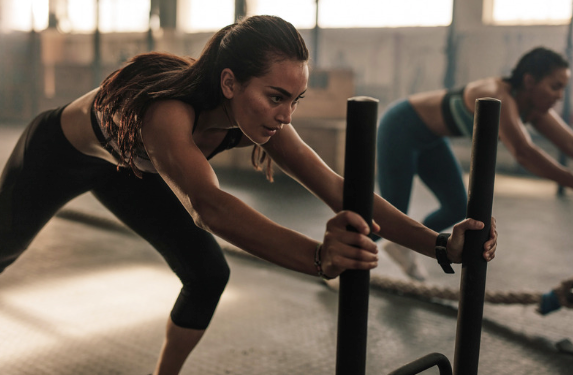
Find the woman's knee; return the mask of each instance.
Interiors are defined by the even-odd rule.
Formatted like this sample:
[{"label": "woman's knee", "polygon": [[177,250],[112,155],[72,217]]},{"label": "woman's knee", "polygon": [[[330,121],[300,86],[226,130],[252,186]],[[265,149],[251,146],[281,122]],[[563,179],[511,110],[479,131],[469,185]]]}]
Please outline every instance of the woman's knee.
[{"label": "woman's knee", "polygon": [[19,241],[14,241],[6,238],[0,233],[0,274],[9,266],[16,261],[17,258],[27,249],[28,245],[27,243],[23,243]]},{"label": "woman's knee", "polygon": [[455,223],[456,223],[465,219],[467,211],[467,194],[461,194],[458,196],[453,196],[443,208],[449,215]]},{"label": "woman's knee", "polygon": [[443,205],[435,211],[429,215],[423,220],[423,224],[433,230],[440,232],[447,228],[448,228],[465,219],[466,213],[466,207],[465,203],[463,204],[451,204]]},{"label": "woman's knee", "polygon": [[207,270],[200,278],[194,277],[190,280],[186,280],[171,313],[171,319],[179,327],[203,330],[207,328],[211,320],[217,306],[220,298],[228,282],[230,274],[230,270],[226,262],[224,266],[220,266],[215,269]]},{"label": "woman's knee", "polygon": [[216,268],[210,268],[206,269],[203,273],[201,277],[201,283],[204,283],[205,287],[209,294],[216,295],[221,295],[226,287],[230,277],[230,269],[227,263],[226,262],[218,264]]}]

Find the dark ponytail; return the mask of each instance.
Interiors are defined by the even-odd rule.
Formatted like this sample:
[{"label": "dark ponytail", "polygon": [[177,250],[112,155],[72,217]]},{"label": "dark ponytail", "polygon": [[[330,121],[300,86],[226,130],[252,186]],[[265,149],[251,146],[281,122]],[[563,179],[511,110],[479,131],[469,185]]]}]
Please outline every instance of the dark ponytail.
[{"label": "dark ponytail", "polygon": [[530,74],[538,81],[550,74],[557,68],[568,68],[569,64],[565,58],[559,54],[553,51],[543,47],[537,47],[522,56],[512,71],[511,76],[504,78],[504,81],[508,82],[513,89],[520,89],[523,85],[523,79],[526,74]]},{"label": "dark ponytail", "polygon": [[[260,77],[268,72],[273,62],[284,60],[308,61],[309,55],[303,39],[293,25],[276,16],[253,16],[221,29],[211,37],[198,59],[178,57],[171,54],[153,52],[136,56],[129,61],[126,66],[109,75],[102,84],[95,101],[95,109],[103,114],[103,122],[106,130],[117,142],[122,154],[121,164],[129,165],[139,177],[141,174],[134,165],[133,155],[135,149],[142,146],[139,133],[146,110],[153,101],[163,99],[178,99],[190,104],[198,111],[214,109],[224,101],[220,85],[220,78],[222,70],[229,67],[239,82],[244,83],[253,77]],[[266,161],[266,174],[268,179],[272,181],[272,173],[271,160],[259,146],[255,144],[251,159],[254,167],[259,170],[262,163]],[[119,124],[114,123],[113,118],[119,118]]]}]

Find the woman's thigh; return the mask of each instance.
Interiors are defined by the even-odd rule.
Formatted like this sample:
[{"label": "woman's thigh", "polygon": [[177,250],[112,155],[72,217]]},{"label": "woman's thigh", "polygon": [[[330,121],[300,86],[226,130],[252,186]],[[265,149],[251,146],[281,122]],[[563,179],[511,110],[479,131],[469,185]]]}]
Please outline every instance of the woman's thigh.
[{"label": "woman's thigh", "polygon": [[106,174],[115,169],[113,165],[102,160],[84,155],[75,149],[67,140],[61,130],[59,119],[61,109],[46,112],[38,116],[25,130],[18,141],[4,168],[0,181],[0,270],[13,261],[25,250],[36,235],[61,207],[75,197],[87,191]]},{"label": "woman's thigh", "polygon": [[429,143],[439,138],[430,131],[407,100],[403,100],[390,106],[381,119],[378,129],[377,138],[377,177],[381,195],[393,205],[403,212],[407,214],[409,204],[413,180],[418,168],[418,156],[421,150]]},{"label": "woman's thigh", "polygon": [[141,179],[134,176],[130,171],[123,169],[103,183],[94,188],[92,192],[99,201],[123,222],[157,249],[165,259],[168,264],[184,283],[191,283],[195,281],[203,281],[211,276],[215,278],[228,273],[228,268],[223,254],[217,242],[211,234],[197,227],[192,218],[168,186],[158,174],[144,173]]},{"label": "woman's thigh", "polygon": [[452,151],[447,139],[441,139],[441,140],[419,154],[418,167],[418,173],[421,179],[424,183],[432,192],[440,203],[439,216],[432,218],[438,227],[433,230],[441,230],[454,224],[458,221],[462,220],[465,216],[467,197],[466,189],[463,180],[462,170],[460,165]]}]

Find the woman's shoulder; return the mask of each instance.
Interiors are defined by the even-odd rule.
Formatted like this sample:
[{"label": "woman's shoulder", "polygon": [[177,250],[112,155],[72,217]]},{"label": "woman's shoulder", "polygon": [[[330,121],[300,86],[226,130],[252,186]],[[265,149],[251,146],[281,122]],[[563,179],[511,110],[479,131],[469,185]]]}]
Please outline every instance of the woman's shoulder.
[{"label": "woman's shoulder", "polygon": [[488,97],[503,100],[513,99],[511,91],[511,86],[500,77],[490,77],[471,82],[466,85],[465,92],[470,101],[474,101],[475,99]]},{"label": "woman's shoulder", "polygon": [[193,106],[183,101],[175,99],[167,99],[165,100],[159,100],[151,103],[145,112],[145,116],[143,120],[143,124],[154,123],[158,123],[163,124],[170,123],[193,126],[196,118],[196,111]]}]

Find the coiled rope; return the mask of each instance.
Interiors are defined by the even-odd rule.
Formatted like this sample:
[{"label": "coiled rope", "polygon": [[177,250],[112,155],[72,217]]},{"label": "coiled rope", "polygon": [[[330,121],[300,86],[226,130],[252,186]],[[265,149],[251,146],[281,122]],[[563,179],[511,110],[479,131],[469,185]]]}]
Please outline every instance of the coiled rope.
[{"label": "coiled rope", "polygon": [[[418,282],[411,282],[398,280],[384,277],[377,275],[371,275],[371,284],[378,289],[389,292],[397,293],[410,296],[423,296],[427,298],[433,298],[454,301],[459,300],[460,292],[451,288],[441,287],[428,285]],[[485,302],[493,304],[520,304],[525,305],[540,304],[543,293],[531,291],[520,291],[516,292],[512,291],[485,291]],[[562,307],[573,308],[573,278],[563,281],[552,290],[557,296]]]}]

